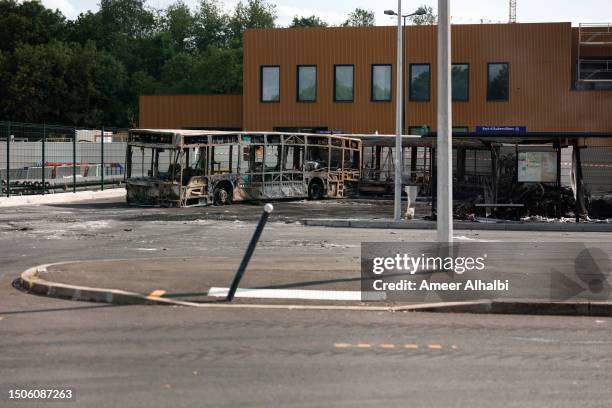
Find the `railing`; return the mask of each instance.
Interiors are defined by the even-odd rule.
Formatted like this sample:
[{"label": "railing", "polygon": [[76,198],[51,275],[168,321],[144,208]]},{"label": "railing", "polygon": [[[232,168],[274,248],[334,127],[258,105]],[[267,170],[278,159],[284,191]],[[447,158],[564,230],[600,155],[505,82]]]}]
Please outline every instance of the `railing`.
[{"label": "railing", "polygon": [[582,59],[578,61],[578,80],[586,82],[612,82],[612,59],[608,60],[590,60]]},{"label": "railing", "polygon": [[612,23],[589,23],[585,24],[579,24],[579,39],[580,45],[603,45],[612,44]]}]

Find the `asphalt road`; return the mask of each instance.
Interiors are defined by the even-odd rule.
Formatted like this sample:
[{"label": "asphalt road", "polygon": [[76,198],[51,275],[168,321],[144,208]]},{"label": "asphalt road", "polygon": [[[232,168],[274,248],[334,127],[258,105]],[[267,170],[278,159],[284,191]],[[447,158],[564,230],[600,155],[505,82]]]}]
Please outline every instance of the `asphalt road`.
[{"label": "asphalt road", "polygon": [[[108,306],[37,297],[14,290],[9,284],[21,271],[35,264],[71,260],[241,254],[251,234],[258,207],[238,206],[233,208],[174,210],[129,208],[116,202],[3,209],[0,219],[0,406],[103,406],[107,407],[280,406],[309,407],[433,406],[608,407],[612,398],[612,319],[599,318],[328,311],[248,310],[214,310],[153,306]],[[295,225],[298,213],[320,211],[313,203],[286,203],[277,205],[278,212],[263,237],[255,256],[284,253],[290,256],[336,256],[351,263],[358,259],[360,241],[401,241],[433,239],[435,231],[403,231],[328,229]],[[72,388],[77,402],[56,403],[8,402],[8,389]],[[612,233],[529,233],[528,238],[535,241],[610,241]],[[462,239],[523,241],[527,238],[519,232],[461,232]],[[371,211],[370,204],[335,204],[339,211]],[[383,203],[375,210],[386,211]]]}]

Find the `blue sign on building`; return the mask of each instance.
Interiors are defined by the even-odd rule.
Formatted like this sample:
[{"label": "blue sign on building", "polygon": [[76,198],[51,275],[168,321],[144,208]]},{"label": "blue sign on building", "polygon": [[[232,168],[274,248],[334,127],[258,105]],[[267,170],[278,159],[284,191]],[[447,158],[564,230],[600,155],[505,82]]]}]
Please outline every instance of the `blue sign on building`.
[{"label": "blue sign on building", "polygon": [[476,126],[476,133],[481,134],[523,134],[527,133],[527,126]]}]

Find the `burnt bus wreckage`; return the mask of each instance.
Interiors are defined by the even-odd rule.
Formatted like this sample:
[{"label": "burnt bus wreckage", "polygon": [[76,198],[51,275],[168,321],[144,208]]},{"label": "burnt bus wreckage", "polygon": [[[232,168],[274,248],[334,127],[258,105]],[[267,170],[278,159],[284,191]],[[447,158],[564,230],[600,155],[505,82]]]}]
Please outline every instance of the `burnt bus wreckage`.
[{"label": "burnt bus wreckage", "polygon": [[181,207],[207,205],[211,204],[226,205],[234,201],[293,198],[321,199],[325,197],[341,197],[357,195],[361,164],[361,140],[339,135],[304,134],[298,133],[265,133],[180,130],[151,130],[137,129],[130,131],[126,155],[126,176],[127,202],[135,204]]}]

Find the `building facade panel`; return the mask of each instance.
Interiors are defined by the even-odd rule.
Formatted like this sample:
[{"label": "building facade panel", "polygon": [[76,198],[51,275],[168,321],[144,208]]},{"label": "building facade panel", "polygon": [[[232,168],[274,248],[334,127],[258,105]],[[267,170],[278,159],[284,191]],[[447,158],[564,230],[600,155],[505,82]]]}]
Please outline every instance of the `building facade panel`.
[{"label": "building facade panel", "polygon": [[198,129],[225,129],[239,130],[243,129],[242,116],[242,95],[144,95],[139,97],[139,128],[156,128],[177,129],[193,128]]},{"label": "building facade panel", "polygon": [[[394,27],[356,28],[259,29],[246,31],[244,45],[244,96],[243,100],[244,126],[247,130],[272,130],[276,128],[320,127],[352,133],[394,133],[395,96],[396,31]],[[569,23],[545,23],[541,24],[490,24],[453,26],[452,62],[469,64],[469,101],[453,103],[453,123],[457,126],[468,126],[470,131],[481,125],[511,125],[526,126],[529,132],[612,132],[612,91],[574,91],[575,32]],[[426,125],[435,131],[436,119],[436,74],[437,70],[436,51],[437,32],[435,26],[410,26],[405,29],[404,57],[406,82],[408,78],[410,64],[430,64],[431,85],[429,102],[409,101],[409,86],[405,84],[406,128]],[[487,101],[487,65],[496,62],[509,64],[509,97],[507,101]],[[373,64],[393,64],[392,97],[390,102],[375,102],[371,100],[371,68]],[[278,103],[259,104],[260,90],[259,72],[262,65],[279,65],[281,70],[280,86],[281,97]],[[317,65],[317,101],[313,103],[299,103],[296,97],[296,69],[297,65]],[[339,64],[354,65],[354,100],[350,102],[334,102],[333,66]]]},{"label": "building facade panel", "polygon": [[[249,130],[271,130],[276,127],[326,127],[343,130],[348,132],[367,129],[371,132],[388,132],[393,126],[394,94],[389,102],[371,102],[371,64],[395,64],[394,40],[391,31],[374,27],[368,28],[289,29],[248,30],[245,35],[244,62],[244,115],[245,127]],[[281,65],[281,98],[278,104],[254,104],[252,100],[259,100],[260,82],[258,65]],[[317,101],[313,103],[298,102],[296,97],[297,65],[317,65]],[[334,101],[334,65],[354,65],[354,102]],[[394,70],[392,77],[393,90],[396,79]],[[334,122],[330,121],[330,116],[334,116]]]}]

